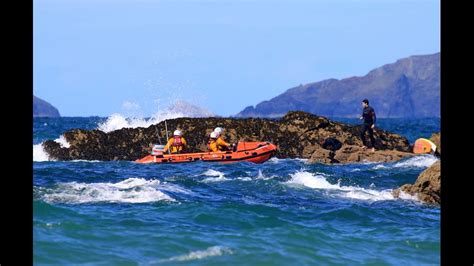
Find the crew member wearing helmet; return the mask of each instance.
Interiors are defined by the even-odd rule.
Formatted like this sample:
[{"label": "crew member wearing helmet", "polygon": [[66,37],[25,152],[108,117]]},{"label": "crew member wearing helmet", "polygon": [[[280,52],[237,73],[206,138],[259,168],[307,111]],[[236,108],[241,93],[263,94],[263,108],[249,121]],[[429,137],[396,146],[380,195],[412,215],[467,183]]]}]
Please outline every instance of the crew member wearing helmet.
[{"label": "crew member wearing helmet", "polygon": [[169,139],[165,147],[164,148],[163,152],[166,153],[169,151],[171,153],[179,153],[185,149],[187,144],[185,139],[182,136],[182,132],[179,130],[175,130],[173,134],[173,137]]},{"label": "crew member wearing helmet", "polygon": [[222,137],[223,130],[221,127],[217,127],[214,129],[214,133],[216,133],[216,137],[217,137],[216,141],[218,150],[224,151],[229,150],[232,145],[228,143],[223,140],[223,135]]},{"label": "crew member wearing helmet", "polygon": [[219,127],[217,127],[214,129],[214,133],[215,131],[217,133],[217,137],[220,137],[223,131],[223,128]]},{"label": "crew member wearing helmet", "polygon": [[219,138],[218,134],[215,131],[210,134],[210,138],[208,142],[208,147],[209,151],[214,152],[216,152],[220,150],[228,150],[226,149],[232,145],[227,143],[226,142]]},{"label": "crew member wearing helmet", "polygon": [[211,132],[209,140],[207,146],[209,151],[213,152],[217,152],[219,150],[218,147],[217,141],[218,135],[216,132]]}]

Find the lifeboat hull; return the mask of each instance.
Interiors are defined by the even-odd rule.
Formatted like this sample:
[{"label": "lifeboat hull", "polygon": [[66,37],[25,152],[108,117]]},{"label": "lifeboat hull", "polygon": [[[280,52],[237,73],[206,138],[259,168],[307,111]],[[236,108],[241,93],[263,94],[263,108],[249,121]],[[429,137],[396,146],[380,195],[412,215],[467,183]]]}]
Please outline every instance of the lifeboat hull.
[{"label": "lifeboat hull", "polygon": [[265,162],[275,155],[277,148],[274,144],[267,142],[239,142],[235,151],[204,152],[196,153],[170,154],[156,155],[149,155],[135,161],[138,163],[180,163],[200,161],[229,163],[243,161],[251,162],[257,164]]}]

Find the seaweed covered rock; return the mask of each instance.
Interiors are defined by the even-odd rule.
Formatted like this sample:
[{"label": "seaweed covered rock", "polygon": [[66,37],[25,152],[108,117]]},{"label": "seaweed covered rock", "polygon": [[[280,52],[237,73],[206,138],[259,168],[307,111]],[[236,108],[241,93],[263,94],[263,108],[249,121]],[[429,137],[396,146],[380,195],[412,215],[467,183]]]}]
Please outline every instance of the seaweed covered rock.
[{"label": "seaweed covered rock", "polygon": [[367,150],[362,149],[360,146],[354,145],[344,145],[336,151],[325,150],[321,149],[314,153],[309,160],[310,163],[345,163],[368,162],[390,162],[397,161],[404,158],[409,157],[414,155],[413,153],[405,152],[397,150],[377,150],[374,152]]},{"label": "seaweed covered rock", "polygon": [[[189,146],[187,152],[205,151],[209,135],[216,126],[225,128],[224,136],[226,141],[234,143],[241,141],[268,141],[278,145],[278,150],[276,157],[281,158],[311,158],[317,152],[321,153],[323,148],[320,143],[329,138],[334,138],[343,145],[363,146],[358,135],[360,127],[332,121],[326,118],[303,112],[290,112],[280,119],[247,118],[243,119],[210,117],[206,118],[179,118],[167,120],[167,126],[171,133],[175,129],[182,130]],[[89,160],[135,160],[149,154],[153,144],[166,143],[165,123],[164,121],[146,128],[125,128],[107,133],[97,130],[88,130],[76,129],[65,132],[64,136],[70,145],[67,149],[52,141],[47,141],[42,145],[51,158],[62,160],[84,159]],[[407,139],[399,135],[381,130],[377,130],[375,134],[376,140],[376,149],[381,150],[395,150],[409,153],[410,147]]]},{"label": "seaweed covered rock", "polygon": [[432,165],[420,174],[414,184],[406,184],[397,189],[393,191],[394,196],[399,197],[400,190],[413,196],[417,196],[421,201],[428,203],[437,204],[441,204],[441,161],[438,161]]}]

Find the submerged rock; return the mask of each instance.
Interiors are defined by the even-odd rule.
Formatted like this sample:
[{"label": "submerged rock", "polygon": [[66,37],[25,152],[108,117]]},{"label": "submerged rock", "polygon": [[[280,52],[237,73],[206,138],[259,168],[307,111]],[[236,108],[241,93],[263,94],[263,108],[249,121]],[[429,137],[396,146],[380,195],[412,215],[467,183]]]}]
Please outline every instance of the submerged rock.
[{"label": "submerged rock", "polygon": [[[315,158],[320,153],[322,158],[329,152],[320,145],[328,138],[334,138],[343,145],[335,152],[333,157],[340,162],[356,159],[344,155],[351,151],[347,147],[363,146],[358,136],[360,127],[332,121],[326,118],[303,112],[290,112],[280,119],[247,118],[243,119],[210,117],[206,118],[181,118],[166,120],[170,135],[176,128],[182,130],[189,146],[188,152],[207,151],[206,145],[210,134],[216,126],[225,128],[224,136],[227,141],[233,143],[240,141],[270,141],[279,147],[276,157],[281,158]],[[59,160],[72,160],[76,159],[95,160],[135,160],[149,154],[153,144],[166,143],[165,124],[161,122],[146,128],[125,128],[107,133],[97,130],[90,130],[74,129],[64,133],[64,137],[70,144],[69,148],[64,148],[50,139],[42,145],[50,157]],[[387,151],[393,156],[393,151],[409,152],[410,148],[408,140],[402,136],[381,130],[376,130],[375,134],[377,154]],[[361,152],[359,154],[367,154],[362,158],[372,158],[370,152]]]},{"label": "submerged rock", "polygon": [[440,204],[441,202],[441,161],[438,161],[435,163],[420,174],[414,184],[406,184],[395,190],[393,193],[395,197],[399,197],[400,190],[413,196],[417,196],[419,200],[427,203]]}]

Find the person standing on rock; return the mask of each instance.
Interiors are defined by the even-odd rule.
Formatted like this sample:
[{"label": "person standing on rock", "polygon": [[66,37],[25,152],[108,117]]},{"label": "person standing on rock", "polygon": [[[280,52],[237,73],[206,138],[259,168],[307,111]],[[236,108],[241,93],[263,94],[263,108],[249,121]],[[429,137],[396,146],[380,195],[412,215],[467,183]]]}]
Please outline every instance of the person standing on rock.
[{"label": "person standing on rock", "polygon": [[363,110],[362,115],[359,119],[364,120],[361,133],[360,134],[360,138],[362,139],[363,145],[363,149],[367,149],[367,144],[365,138],[365,133],[367,130],[372,146],[372,152],[376,151],[375,150],[375,140],[373,134],[376,120],[376,116],[375,111],[370,105],[369,107],[369,103],[368,99],[363,99],[362,104]]}]

